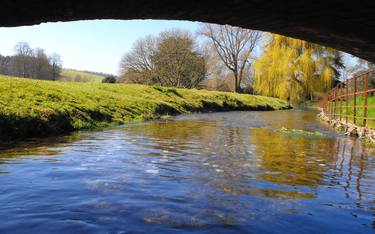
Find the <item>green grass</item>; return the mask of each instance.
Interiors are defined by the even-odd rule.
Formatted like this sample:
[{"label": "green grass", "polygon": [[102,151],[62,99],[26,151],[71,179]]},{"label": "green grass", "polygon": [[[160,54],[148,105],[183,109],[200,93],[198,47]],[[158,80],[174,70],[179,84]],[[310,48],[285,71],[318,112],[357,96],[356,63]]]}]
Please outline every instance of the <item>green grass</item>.
[{"label": "green grass", "polygon": [[25,79],[12,77],[0,76],[0,138],[7,139],[53,135],[80,129],[85,129],[159,118],[163,116],[199,112],[239,110],[274,110],[288,108],[287,102],[278,99],[259,96],[190,89],[181,89],[130,84],[115,84],[64,82],[59,82]]},{"label": "green grass", "polygon": [[[367,109],[367,117],[371,118],[375,118],[375,96],[369,96],[367,102],[368,102],[367,106],[374,106]],[[356,125],[361,126],[363,126],[363,120],[364,112],[364,108],[356,108],[356,115],[357,117],[356,121]],[[348,114],[349,116],[353,116],[354,114],[354,98],[350,98],[349,101],[348,106],[349,106],[348,110]],[[364,97],[360,96],[361,97],[356,97],[356,106],[364,106]],[[373,120],[367,120],[367,127],[374,128],[375,128],[375,121]],[[343,100],[342,105],[342,115],[347,115],[346,109],[346,105],[345,100]],[[336,108],[337,118],[339,118],[340,108],[340,101],[338,101],[336,105],[338,106]],[[348,117],[348,122],[353,123],[353,117]],[[345,117],[342,117],[342,120],[345,121]]]},{"label": "green grass", "polygon": [[100,83],[106,77],[102,76],[93,74],[86,72],[69,69],[62,69],[60,76],[59,81],[80,82],[89,82]]}]

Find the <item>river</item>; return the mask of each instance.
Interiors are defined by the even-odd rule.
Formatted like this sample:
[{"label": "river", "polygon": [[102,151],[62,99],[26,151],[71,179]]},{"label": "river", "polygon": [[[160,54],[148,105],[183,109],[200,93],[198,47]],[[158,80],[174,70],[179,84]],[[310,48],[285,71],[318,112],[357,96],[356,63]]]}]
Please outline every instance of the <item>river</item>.
[{"label": "river", "polygon": [[[68,136],[30,140],[0,151],[0,233],[151,233],[172,232],[219,233],[375,233],[375,158],[373,148],[365,146],[361,141],[334,132],[319,122],[313,110],[291,110],[267,112],[232,112],[189,115],[92,131],[77,132]],[[278,131],[281,127],[321,132],[325,135],[289,135]]]}]

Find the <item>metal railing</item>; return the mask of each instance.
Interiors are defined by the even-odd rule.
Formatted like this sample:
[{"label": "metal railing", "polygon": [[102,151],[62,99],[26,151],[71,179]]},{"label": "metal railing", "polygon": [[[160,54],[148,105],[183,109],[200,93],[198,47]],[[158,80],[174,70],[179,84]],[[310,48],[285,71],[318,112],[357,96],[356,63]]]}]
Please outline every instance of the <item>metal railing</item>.
[{"label": "metal railing", "polygon": [[[346,124],[351,123],[358,126],[369,127],[375,124],[375,115],[369,115],[369,111],[375,110],[375,102],[373,105],[369,105],[369,99],[375,94],[375,70],[370,70],[368,71],[354,76],[337,85],[331,90],[327,94],[323,99],[322,106],[324,113],[329,117],[330,123],[334,120],[342,122]],[[369,124],[370,120],[373,122]]]}]

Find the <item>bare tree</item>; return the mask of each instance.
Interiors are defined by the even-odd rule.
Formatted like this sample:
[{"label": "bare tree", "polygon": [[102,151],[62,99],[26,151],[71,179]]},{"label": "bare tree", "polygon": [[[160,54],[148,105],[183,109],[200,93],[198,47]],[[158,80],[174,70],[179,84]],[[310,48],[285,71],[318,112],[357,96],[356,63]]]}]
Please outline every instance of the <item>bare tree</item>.
[{"label": "bare tree", "polygon": [[153,84],[158,83],[164,86],[173,86],[189,88],[197,86],[205,77],[206,70],[205,67],[205,60],[195,48],[195,41],[191,34],[187,31],[176,29],[161,32],[157,37],[150,36],[137,40],[130,52],[124,55],[120,63],[120,77],[119,82],[130,83]]},{"label": "bare tree", "polygon": [[4,56],[0,55],[0,74],[9,75],[13,74],[12,73],[10,63],[11,65],[11,61],[13,59],[9,56]]},{"label": "bare tree", "polygon": [[258,31],[243,29],[238,27],[234,27],[226,25],[202,24],[199,34],[204,36],[208,38],[212,46],[221,60],[228,69],[233,73],[234,79],[234,91],[237,92],[241,90],[241,83],[243,80],[248,66],[251,66],[252,55],[262,36],[262,33]]},{"label": "bare tree", "polygon": [[144,38],[138,39],[135,43],[130,52],[125,54],[122,58],[120,64],[120,74],[122,75],[121,80],[125,82],[134,83],[152,83],[155,79],[153,76],[154,65],[151,59],[154,54],[157,51],[158,39],[152,36],[147,36]]},{"label": "bare tree", "polygon": [[195,45],[194,39],[188,32],[180,31],[172,31],[160,36],[161,37],[157,52],[152,57],[152,61],[155,65],[155,72],[162,86],[172,86],[188,88],[197,87],[199,83],[205,79],[206,73],[206,62],[202,55],[194,49]]},{"label": "bare tree", "polygon": [[32,77],[32,63],[33,51],[29,44],[25,42],[19,42],[14,46],[15,55],[12,60],[12,70],[15,71],[15,75],[21,77]]},{"label": "bare tree", "polygon": [[33,69],[31,78],[37,79],[48,80],[51,78],[50,74],[50,70],[51,66],[49,62],[48,58],[44,50],[40,48],[36,48],[34,51],[34,56],[32,59],[32,67]]},{"label": "bare tree", "polygon": [[57,80],[60,75],[62,66],[62,60],[60,55],[56,53],[54,53],[49,57],[49,61],[51,66],[51,76],[53,81]]},{"label": "bare tree", "polygon": [[204,43],[202,48],[199,50],[203,52],[202,53],[206,61],[207,75],[207,79],[219,80],[223,80],[227,75],[230,71],[229,70],[224,64],[221,60],[219,56],[217,55],[216,50],[212,44],[210,43]]}]

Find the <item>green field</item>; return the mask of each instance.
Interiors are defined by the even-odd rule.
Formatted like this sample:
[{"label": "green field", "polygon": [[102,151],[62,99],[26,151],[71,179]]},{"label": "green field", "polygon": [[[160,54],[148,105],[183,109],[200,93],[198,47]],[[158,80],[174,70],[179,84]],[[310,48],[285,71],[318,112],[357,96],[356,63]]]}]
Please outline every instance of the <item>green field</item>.
[{"label": "green field", "polygon": [[[364,108],[362,108],[364,105],[364,97],[361,96],[356,98],[356,106],[360,108],[356,108],[356,125],[361,126],[363,126],[363,120],[364,112]],[[367,110],[367,117],[371,118],[375,118],[375,97],[373,96],[369,96],[367,101],[368,103],[366,104],[370,107]],[[352,97],[350,100],[349,98],[348,109],[348,116],[353,116],[354,114],[354,100]],[[375,128],[375,120],[367,120],[367,127],[374,128]],[[342,105],[342,114],[343,116],[347,115],[346,109],[346,105],[345,100],[343,100]],[[336,104],[336,108],[337,118],[339,118],[340,108],[340,102],[339,100]],[[348,122],[352,123],[354,122],[353,117],[348,117]],[[342,120],[346,121],[345,120],[346,117],[342,117]]]},{"label": "green field", "polygon": [[278,99],[259,96],[190,89],[178,89],[155,86],[93,83],[61,82],[46,81],[0,76],[0,139],[6,139],[53,135],[80,129],[84,129],[158,118],[165,115],[172,115],[199,112],[241,110],[270,110],[288,108],[287,102]]},{"label": "green field", "polygon": [[89,82],[100,83],[105,77],[100,75],[96,75],[88,72],[74,70],[72,69],[62,69],[60,76],[59,81],[78,82]]}]

